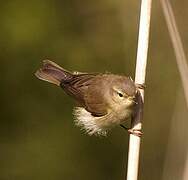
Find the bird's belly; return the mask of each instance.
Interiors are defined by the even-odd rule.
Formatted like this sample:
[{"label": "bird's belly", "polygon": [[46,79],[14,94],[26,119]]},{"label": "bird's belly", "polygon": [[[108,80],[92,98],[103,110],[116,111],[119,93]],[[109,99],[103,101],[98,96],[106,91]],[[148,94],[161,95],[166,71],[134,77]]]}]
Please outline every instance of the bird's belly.
[{"label": "bird's belly", "polygon": [[132,110],[130,109],[126,109],[123,111],[112,111],[107,114],[103,116],[96,117],[94,116],[89,112],[83,108],[82,107],[78,107],[74,109],[75,120],[76,124],[86,130],[86,131],[89,135],[96,134],[101,135],[105,135],[107,130],[112,128],[113,127],[122,123],[128,119],[131,115],[132,114]]},{"label": "bird's belly", "polygon": [[118,111],[112,112],[112,113],[111,117],[107,118],[106,121],[106,126],[109,126],[110,127],[118,125],[124,122],[129,118],[130,118],[131,114],[132,114],[132,110],[130,109],[126,109],[126,110],[119,112]]}]

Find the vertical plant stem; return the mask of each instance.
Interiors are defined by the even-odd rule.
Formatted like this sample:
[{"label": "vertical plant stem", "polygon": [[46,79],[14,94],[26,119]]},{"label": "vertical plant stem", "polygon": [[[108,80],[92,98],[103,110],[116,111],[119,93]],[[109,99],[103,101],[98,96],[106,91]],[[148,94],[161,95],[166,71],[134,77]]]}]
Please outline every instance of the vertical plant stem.
[{"label": "vertical plant stem", "polygon": [[182,82],[183,87],[185,95],[187,106],[188,107],[188,70],[188,66],[185,53],[183,47],[182,41],[178,30],[173,10],[169,1],[167,0],[160,0],[162,7],[164,15],[167,25],[172,43],[174,50],[176,58],[176,60],[180,75]]},{"label": "vertical plant stem", "polygon": [[[146,69],[149,39],[150,18],[151,16],[151,8],[152,0],[142,0],[141,5],[140,21],[139,30],[138,44],[137,55],[136,66],[135,83],[138,84],[145,84]],[[129,147],[128,159],[127,180],[137,180],[138,176],[139,159],[140,145],[141,138],[132,134],[130,134]],[[143,111],[144,93],[144,89],[140,89],[140,95],[138,105],[134,119],[132,121],[132,125],[131,125],[133,130],[141,130],[142,126],[141,120],[143,115]]]},{"label": "vertical plant stem", "polygon": [[[178,29],[173,11],[172,7],[169,0],[160,0],[164,15],[167,25],[172,43],[174,50],[176,58],[176,60],[180,75],[184,92],[185,96],[186,104],[188,109],[188,106],[188,66],[186,56],[183,48],[183,44]],[[182,178],[183,180],[187,180],[188,178],[188,152],[186,156],[185,166],[183,172]],[[168,141],[172,142],[170,141],[174,142],[175,141],[171,139]],[[173,138],[173,136],[170,137]]]}]

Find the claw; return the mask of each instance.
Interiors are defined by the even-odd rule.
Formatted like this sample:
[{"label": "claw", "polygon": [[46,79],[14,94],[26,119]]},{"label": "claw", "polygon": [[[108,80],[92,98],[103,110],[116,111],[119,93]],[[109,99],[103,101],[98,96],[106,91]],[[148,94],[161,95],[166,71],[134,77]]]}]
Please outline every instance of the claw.
[{"label": "claw", "polygon": [[128,129],[128,131],[129,133],[139,137],[141,137],[143,134],[140,129]]},{"label": "claw", "polygon": [[120,125],[120,126],[129,132],[129,133],[139,137],[140,137],[144,134],[141,132],[141,129],[136,129],[128,128],[121,124]]},{"label": "claw", "polygon": [[140,89],[145,89],[146,87],[146,85],[144,84],[140,84],[136,83],[136,87]]}]

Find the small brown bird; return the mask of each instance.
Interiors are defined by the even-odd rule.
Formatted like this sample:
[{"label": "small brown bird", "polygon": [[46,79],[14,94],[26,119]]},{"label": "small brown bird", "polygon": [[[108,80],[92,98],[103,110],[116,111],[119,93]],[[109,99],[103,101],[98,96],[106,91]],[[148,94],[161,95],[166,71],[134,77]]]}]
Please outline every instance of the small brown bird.
[{"label": "small brown bird", "polygon": [[78,102],[79,106],[74,108],[74,112],[75,120],[76,124],[86,130],[89,135],[106,135],[107,131],[116,125],[120,125],[124,122],[133,114],[136,101],[136,95],[138,94],[138,90],[135,84],[132,79],[125,76],[116,75],[108,73],[103,74],[97,73],[80,73],[76,72],[72,73],[64,69],[55,63],[48,60],[44,60],[43,65],[35,74],[38,78],[42,80],[47,81],[61,87],[66,93],[74,98]]}]

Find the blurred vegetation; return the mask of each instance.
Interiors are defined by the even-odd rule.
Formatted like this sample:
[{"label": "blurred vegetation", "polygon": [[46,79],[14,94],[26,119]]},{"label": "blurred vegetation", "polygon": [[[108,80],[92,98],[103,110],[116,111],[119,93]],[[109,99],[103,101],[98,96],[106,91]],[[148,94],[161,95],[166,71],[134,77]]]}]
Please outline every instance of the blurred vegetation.
[{"label": "blurred vegetation", "polygon": [[[137,42],[137,37],[140,3],[136,1],[120,0],[116,1],[108,0],[99,1],[54,0],[38,1],[9,0],[1,2],[0,11],[0,19],[1,23],[0,34],[1,38],[0,51],[1,70],[0,75],[1,83],[0,94],[1,98],[0,155],[0,180],[7,180],[11,179],[18,180],[51,180],[69,179],[92,180],[108,180],[123,179],[126,174],[128,142],[128,133],[118,127],[113,129],[107,138],[89,137],[73,124],[72,109],[75,103],[64,94],[62,90],[52,85],[40,81],[34,77],[34,73],[44,58],[53,60],[67,69],[74,71],[103,72],[107,71],[115,73],[124,74],[134,77]],[[153,1],[151,32],[149,55],[149,61],[147,70],[147,83],[144,122],[144,136],[142,140],[141,151],[140,179],[144,180],[173,179],[178,179],[180,172],[176,172],[176,168],[170,168],[166,160],[169,138],[177,135],[170,133],[170,125],[176,106],[177,96],[181,99],[178,105],[179,113],[182,109],[181,117],[176,117],[176,121],[181,120],[183,129],[178,135],[187,138],[185,127],[187,127],[187,116],[181,83],[168,33],[159,2]],[[188,24],[185,19],[188,15],[187,7],[188,1],[172,1],[185,48],[188,49]],[[183,169],[187,147],[183,142],[176,149],[183,149],[177,154],[178,168]]]}]

